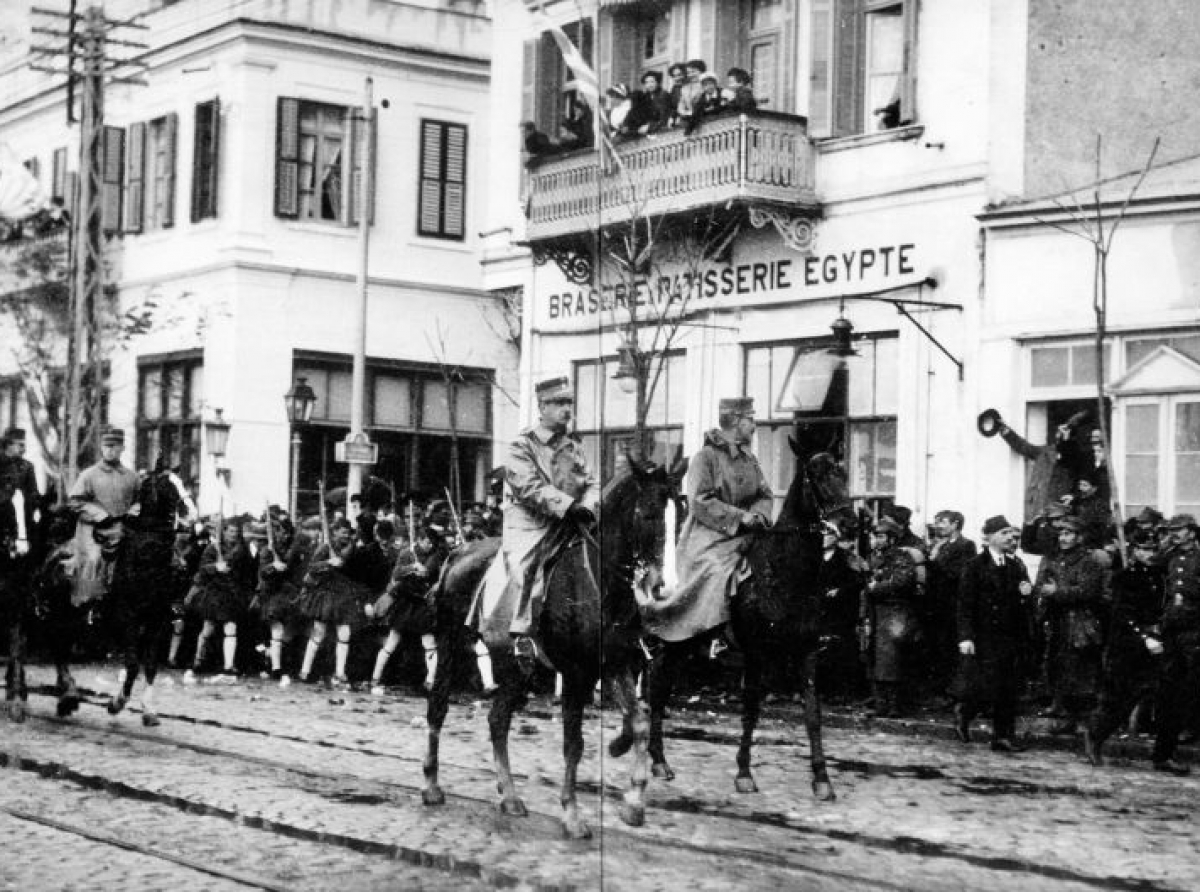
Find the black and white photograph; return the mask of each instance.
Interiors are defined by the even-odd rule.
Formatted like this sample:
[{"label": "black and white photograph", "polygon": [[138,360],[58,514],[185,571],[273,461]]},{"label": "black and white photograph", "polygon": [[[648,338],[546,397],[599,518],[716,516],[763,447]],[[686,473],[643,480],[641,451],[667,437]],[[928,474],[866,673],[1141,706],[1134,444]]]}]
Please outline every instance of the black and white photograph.
[{"label": "black and white photograph", "polygon": [[504,889],[519,892],[1185,892],[1200,889],[1200,114],[1200,2],[1162,0],[0,0],[0,892],[426,892]]}]

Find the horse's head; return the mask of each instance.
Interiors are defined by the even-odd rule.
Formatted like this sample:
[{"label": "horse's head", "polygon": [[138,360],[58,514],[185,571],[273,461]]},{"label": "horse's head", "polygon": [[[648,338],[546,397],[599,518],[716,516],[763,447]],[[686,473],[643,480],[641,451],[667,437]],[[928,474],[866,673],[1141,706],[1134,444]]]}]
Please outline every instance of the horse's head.
[{"label": "horse's head", "polygon": [[139,485],[136,501],[140,506],[140,523],[148,525],[174,526],[178,517],[188,521],[193,520],[197,513],[197,509],[178,476],[168,469],[160,456],[153,470],[144,476]]},{"label": "horse's head", "polygon": [[661,562],[666,537],[667,504],[675,505],[677,522],[683,518],[679,506],[680,481],[686,470],[686,461],[678,462],[670,468],[650,462],[630,459],[628,473],[618,476],[606,489],[601,512],[605,543],[612,546],[611,556],[626,566]]},{"label": "horse's head", "polygon": [[799,461],[799,469],[790,488],[781,513],[781,521],[786,519],[796,526],[810,527],[822,520],[830,519],[851,509],[846,473],[838,461],[829,452],[819,452],[810,456],[802,455],[795,441],[789,438],[793,453]]}]

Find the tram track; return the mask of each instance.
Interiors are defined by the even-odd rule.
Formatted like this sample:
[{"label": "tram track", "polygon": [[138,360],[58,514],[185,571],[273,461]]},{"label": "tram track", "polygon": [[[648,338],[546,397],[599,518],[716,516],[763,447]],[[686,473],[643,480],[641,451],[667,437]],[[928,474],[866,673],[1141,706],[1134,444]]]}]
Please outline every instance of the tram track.
[{"label": "tram track", "polygon": [[[913,838],[874,837],[857,832],[808,823],[782,813],[756,812],[748,814],[681,795],[649,804],[649,811],[667,815],[701,816],[713,820],[757,825],[830,842],[864,847],[885,853],[943,859],[988,872],[1021,872],[1086,887],[1131,892],[1148,892],[1169,887],[1111,877],[1089,876],[1073,870],[1006,857],[996,857],[961,851]],[[845,880],[877,889],[906,888],[882,879],[848,875],[762,850],[747,851],[732,845],[697,844],[607,825],[603,830],[609,845],[671,851],[685,857],[714,854],[759,868],[770,865],[773,869]],[[148,733],[114,724],[89,728],[92,732],[177,748],[320,780],[362,785],[365,779],[358,775],[315,769],[289,761]],[[311,738],[195,716],[159,713],[165,721],[283,741],[296,745],[341,750],[372,758],[396,761],[420,770],[420,760],[405,754]],[[379,800],[403,801],[419,797],[421,785],[374,778],[366,782],[383,793]],[[442,761],[444,767],[457,775],[468,774],[477,783],[489,783],[493,777],[490,764],[485,768]],[[447,792],[450,798],[471,808],[495,809],[495,800],[459,792]],[[581,792],[618,800],[623,791],[613,785],[581,784]],[[85,723],[75,720],[63,720],[35,714],[36,721],[82,727]],[[255,826],[254,819],[217,809],[211,813]],[[558,815],[530,809],[545,822],[556,822]],[[361,839],[328,839],[337,845],[362,845]],[[201,803],[177,803],[180,808],[207,808]],[[393,848],[379,851],[391,857],[405,857]],[[100,706],[104,702],[99,697],[88,697],[90,704]],[[262,821],[262,825],[273,830],[272,822]],[[418,852],[410,856],[419,862],[422,855]],[[95,783],[94,779],[80,778],[83,783]],[[116,791],[128,795],[137,795],[134,791]]]}]

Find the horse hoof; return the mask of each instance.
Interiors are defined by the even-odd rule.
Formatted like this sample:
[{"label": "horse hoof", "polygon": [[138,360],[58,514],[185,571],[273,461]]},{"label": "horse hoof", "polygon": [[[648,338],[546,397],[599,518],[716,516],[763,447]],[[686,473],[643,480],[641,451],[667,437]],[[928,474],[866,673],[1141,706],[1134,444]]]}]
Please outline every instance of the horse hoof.
[{"label": "horse hoof", "polygon": [[645,821],[645,807],[642,805],[632,805],[625,802],[620,808],[620,819],[627,825],[633,827],[640,827],[644,825]]},{"label": "horse hoof", "polygon": [[758,793],[758,788],[752,776],[748,774],[746,775],[739,775],[735,780],[735,788],[738,793]]},{"label": "horse hoof", "polygon": [[619,758],[625,755],[632,748],[633,742],[632,736],[624,733],[622,733],[611,741],[608,747],[609,756],[615,758]]},{"label": "horse hoof", "polygon": [[592,833],[589,826],[581,820],[570,822],[564,821],[563,828],[563,835],[566,839],[578,841],[591,839]]},{"label": "horse hoof", "polygon": [[441,806],[445,804],[445,794],[441,787],[437,785],[433,785],[422,790],[422,801],[425,806]]},{"label": "horse hoof", "polygon": [[151,712],[143,712],[142,719],[143,726],[148,727],[156,727],[161,725],[161,721],[157,715]]},{"label": "horse hoof", "polygon": [[813,781],[813,790],[815,798],[820,801],[832,801],[836,800],[836,795],[830,782],[825,779],[820,781]]},{"label": "horse hoof", "polygon": [[113,716],[118,715],[124,709],[127,704],[127,699],[123,694],[119,694],[108,703],[107,708],[108,713]]},{"label": "horse hoof", "polygon": [[651,771],[653,777],[669,781],[674,781],[676,774],[664,760],[663,762],[657,762],[652,764]]},{"label": "horse hoof", "polygon": [[503,798],[499,805],[499,809],[502,814],[518,817],[528,817],[528,811],[525,805],[519,797]]},{"label": "horse hoof", "polygon": [[56,705],[56,715],[61,718],[67,717],[73,714],[78,710],[80,702],[79,697],[69,697],[65,696],[59,698]]}]

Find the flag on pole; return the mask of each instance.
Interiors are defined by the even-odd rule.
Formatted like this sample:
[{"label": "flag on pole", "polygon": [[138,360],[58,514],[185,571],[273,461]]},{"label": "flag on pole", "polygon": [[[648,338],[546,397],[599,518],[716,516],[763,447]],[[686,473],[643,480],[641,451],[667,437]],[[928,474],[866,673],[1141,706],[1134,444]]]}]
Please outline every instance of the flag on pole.
[{"label": "flag on pole", "polygon": [[42,186],[34,176],[17,158],[7,143],[0,143],[0,219],[19,220],[29,216],[47,205],[48,197]]},{"label": "flag on pole", "polygon": [[550,33],[556,44],[566,64],[572,73],[577,89],[588,99],[594,110],[600,107],[600,96],[598,76],[584,58],[582,54],[562,28],[552,22],[540,7],[529,9],[538,30]]}]

